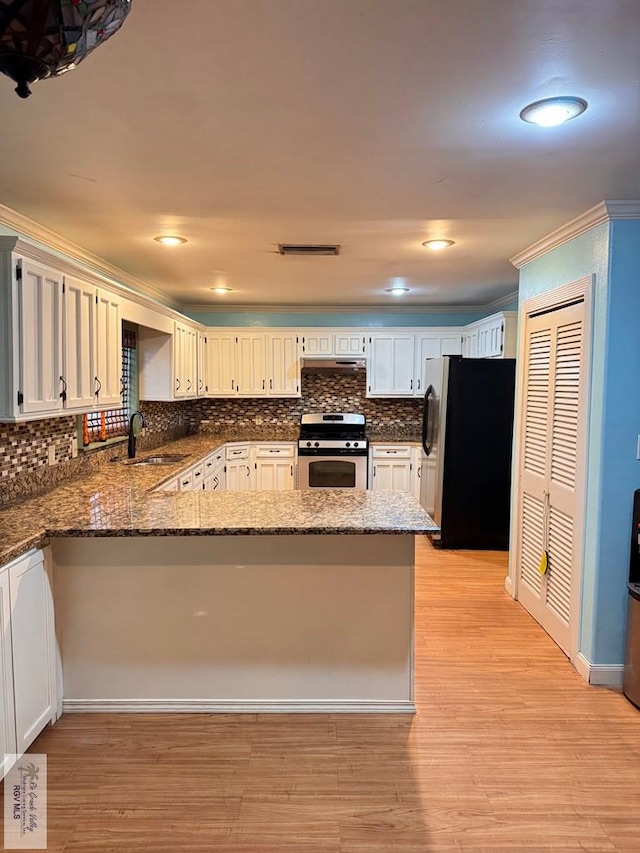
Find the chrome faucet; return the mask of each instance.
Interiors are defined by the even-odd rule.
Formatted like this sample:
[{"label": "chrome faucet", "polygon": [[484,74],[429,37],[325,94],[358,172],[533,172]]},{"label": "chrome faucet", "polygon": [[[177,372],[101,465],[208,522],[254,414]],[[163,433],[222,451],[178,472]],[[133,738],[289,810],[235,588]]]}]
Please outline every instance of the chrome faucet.
[{"label": "chrome faucet", "polygon": [[137,436],[141,433],[142,428],[146,427],[146,421],[142,412],[136,411],[131,415],[129,423],[128,446],[128,457],[132,459],[135,458],[136,452],[136,444]]}]

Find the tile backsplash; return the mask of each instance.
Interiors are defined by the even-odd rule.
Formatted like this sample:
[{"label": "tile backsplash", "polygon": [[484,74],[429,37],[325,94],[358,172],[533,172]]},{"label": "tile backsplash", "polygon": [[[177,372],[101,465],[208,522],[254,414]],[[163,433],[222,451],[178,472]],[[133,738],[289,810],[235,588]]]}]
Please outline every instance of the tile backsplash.
[{"label": "tile backsplash", "polygon": [[252,399],[234,398],[201,399],[193,403],[197,423],[203,420],[208,421],[211,427],[227,432],[236,427],[244,429],[260,424],[264,430],[270,425],[282,427],[287,425],[298,426],[301,414],[312,412],[357,412],[365,414],[370,434],[401,438],[413,438],[419,435],[421,428],[422,398],[408,399],[366,398],[366,376],[364,372],[352,373],[302,373],[301,398],[272,398]]},{"label": "tile backsplash", "polygon": [[[139,440],[139,449],[145,450],[197,431],[202,421],[207,421],[207,428],[244,438],[259,425],[261,437],[268,438],[271,428],[289,428],[294,437],[302,413],[339,411],[360,412],[366,415],[370,435],[384,439],[416,438],[420,431],[422,399],[367,399],[366,394],[366,376],[363,372],[352,374],[303,373],[301,398],[262,398],[258,399],[224,398],[169,402],[140,402],[140,408],[146,417],[147,428]],[[73,477],[93,470],[109,458],[126,452],[126,445],[108,445],[96,451],[72,456],[72,442],[77,435],[76,416],[68,416],[15,424],[0,424],[0,506],[12,500],[45,490]],[[56,465],[49,465],[49,445],[55,446]]]},{"label": "tile backsplash", "polygon": [[[12,500],[50,488],[73,477],[93,470],[108,458],[126,452],[126,444],[109,444],[88,453],[82,451],[74,459],[72,449],[74,439],[78,437],[76,415],[39,420],[20,424],[0,424],[0,506]],[[180,401],[174,403],[140,402],[140,408],[146,416],[147,428],[139,440],[139,448],[148,449],[194,431],[193,402],[188,403]],[[51,445],[55,446],[56,465],[49,465],[49,449]]]}]

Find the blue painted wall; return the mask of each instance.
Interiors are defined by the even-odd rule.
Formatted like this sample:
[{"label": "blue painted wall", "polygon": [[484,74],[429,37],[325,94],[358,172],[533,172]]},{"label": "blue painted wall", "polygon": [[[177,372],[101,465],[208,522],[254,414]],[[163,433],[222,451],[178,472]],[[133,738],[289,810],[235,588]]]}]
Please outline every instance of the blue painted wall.
[{"label": "blue painted wall", "polygon": [[592,663],[614,665],[623,662],[632,491],[640,486],[640,463],[636,459],[636,442],[640,427],[640,393],[637,376],[640,365],[640,335],[637,328],[640,310],[640,223],[632,221],[614,221],[597,227],[525,266],[521,269],[519,294],[521,302],[587,275],[594,275],[592,314],[591,386],[589,404],[582,608],[580,650]]},{"label": "blue painted wall", "polygon": [[244,312],[240,311],[220,312],[184,312],[190,317],[200,323],[210,326],[241,327],[361,327],[376,328],[414,326],[461,326],[487,315],[476,312],[415,312],[398,313],[382,311],[362,312],[336,312]]}]

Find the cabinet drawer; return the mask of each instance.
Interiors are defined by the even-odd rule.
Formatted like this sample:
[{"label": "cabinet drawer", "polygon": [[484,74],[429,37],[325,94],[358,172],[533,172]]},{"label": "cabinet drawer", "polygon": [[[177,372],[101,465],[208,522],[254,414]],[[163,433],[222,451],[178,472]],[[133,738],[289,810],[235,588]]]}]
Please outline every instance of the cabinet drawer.
[{"label": "cabinet drawer", "polygon": [[222,449],[210,455],[204,460],[204,473],[205,477],[209,476],[214,468],[218,465],[223,464],[225,456],[224,450]]},{"label": "cabinet drawer", "polygon": [[189,471],[183,474],[178,478],[180,491],[193,489],[193,472]]},{"label": "cabinet drawer", "polygon": [[283,446],[261,445],[256,446],[256,458],[262,459],[263,458],[292,458],[294,455],[294,446]]},{"label": "cabinet drawer", "polygon": [[202,462],[201,464],[195,467],[191,470],[192,480],[192,484],[194,488],[202,488],[202,484],[204,477],[205,466]]},{"label": "cabinet drawer", "polygon": [[384,458],[388,458],[411,459],[411,446],[405,446],[395,447],[391,445],[387,446],[375,446],[372,450],[372,459]]},{"label": "cabinet drawer", "polygon": [[249,446],[242,447],[226,447],[226,460],[231,461],[240,460],[244,460],[249,458]]}]

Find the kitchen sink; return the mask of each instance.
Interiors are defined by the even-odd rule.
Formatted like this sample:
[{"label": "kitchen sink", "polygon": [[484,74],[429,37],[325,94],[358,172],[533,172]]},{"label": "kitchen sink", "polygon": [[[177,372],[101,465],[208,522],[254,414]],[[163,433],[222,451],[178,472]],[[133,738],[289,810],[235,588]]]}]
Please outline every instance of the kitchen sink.
[{"label": "kitchen sink", "polygon": [[138,459],[129,460],[126,464],[135,465],[170,465],[179,462],[185,458],[186,454],[169,454],[167,455],[160,455],[145,457]]}]

